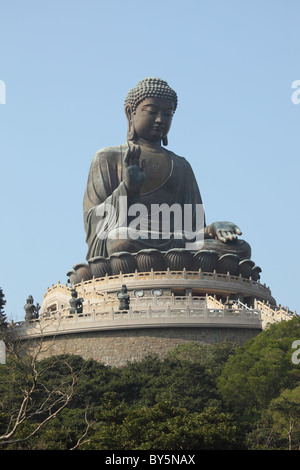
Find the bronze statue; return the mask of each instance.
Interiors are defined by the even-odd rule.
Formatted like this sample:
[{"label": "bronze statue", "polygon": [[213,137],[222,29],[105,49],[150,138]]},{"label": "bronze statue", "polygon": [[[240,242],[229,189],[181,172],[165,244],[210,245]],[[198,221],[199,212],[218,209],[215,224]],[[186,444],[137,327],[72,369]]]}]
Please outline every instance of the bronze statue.
[{"label": "bronze statue", "polygon": [[71,298],[69,302],[70,306],[69,311],[70,314],[81,313],[83,312],[83,305],[84,299],[82,298],[78,298],[78,294],[75,288],[74,288],[72,289],[71,290]]},{"label": "bronze statue", "polygon": [[130,301],[130,297],[127,290],[127,286],[124,284],[123,283],[121,290],[118,294],[119,304],[119,310],[129,310]]},{"label": "bronze statue", "polygon": [[[186,159],[165,148],[168,143],[167,137],[177,105],[177,93],[164,81],[157,78],[145,78],[129,91],[125,100],[125,112],[128,124],[127,140],[125,144],[114,147],[106,147],[97,152],[92,161],[85,192],[83,205],[86,236],[88,247],[87,260],[99,256],[109,257],[114,253],[123,251],[135,253],[143,249],[153,248],[165,252],[173,248],[184,248],[186,244],[186,234],[177,227],[174,212],[170,212],[170,230],[166,237],[160,221],[153,225],[149,218],[160,205],[164,204],[168,207],[191,207],[191,234],[195,233],[198,229],[196,222],[196,208],[203,203],[192,168]],[[205,243],[199,245],[200,249],[213,250],[220,254],[227,253],[237,254],[241,259],[250,258],[252,250],[247,242],[236,238],[242,231],[233,223],[225,221],[206,225],[205,218],[201,228]],[[132,227],[133,216],[139,209],[140,211],[138,222]],[[106,207],[114,208],[113,213],[105,212]],[[120,200],[125,201],[125,206],[120,206]]]},{"label": "bronze statue", "polygon": [[34,300],[32,295],[29,295],[27,299],[26,303],[24,307],[25,313],[25,320],[27,321],[31,320],[36,319],[39,317],[39,311],[41,307],[40,306],[38,302],[36,306],[34,304]]}]

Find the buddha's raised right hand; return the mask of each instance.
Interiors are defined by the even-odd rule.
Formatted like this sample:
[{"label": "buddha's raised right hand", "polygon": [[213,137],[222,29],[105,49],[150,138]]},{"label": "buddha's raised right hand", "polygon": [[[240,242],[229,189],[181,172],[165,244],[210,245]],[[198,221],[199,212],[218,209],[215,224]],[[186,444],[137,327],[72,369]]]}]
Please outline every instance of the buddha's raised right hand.
[{"label": "buddha's raised right hand", "polygon": [[140,165],[140,160],[141,150],[140,146],[132,143],[128,142],[128,148],[126,152],[124,157],[125,175],[124,179],[128,194],[129,197],[133,197],[137,193],[138,193],[146,178],[146,160],[142,160]]}]

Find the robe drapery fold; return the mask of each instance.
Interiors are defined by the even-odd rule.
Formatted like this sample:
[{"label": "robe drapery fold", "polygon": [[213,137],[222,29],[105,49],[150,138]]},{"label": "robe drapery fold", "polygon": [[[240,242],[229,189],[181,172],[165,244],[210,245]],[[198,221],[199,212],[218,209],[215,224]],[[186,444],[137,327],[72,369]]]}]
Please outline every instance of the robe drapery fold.
[{"label": "robe drapery fold", "polygon": [[[127,191],[124,181],[124,164],[123,160],[128,146],[124,144],[116,147],[107,147],[98,151],[92,160],[83,202],[84,224],[88,249],[86,260],[98,256],[108,257],[107,235],[124,216],[124,207],[119,202],[127,199]],[[184,212],[184,206],[189,204],[191,220],[189,230],[193,232],[200,227],[196,215],[197,205],[202,205],[202,201],[198,186],[192,168],[185,158],[178,156],[165,148],[172,162],[172,170],[170,175],[159,188],[145,195],[139,194],[131,201],[127,200],[127,212],[134,208],[133,204],[141,204],[146,208],[149,219],[156,205],[167,204],[170,209],[174,204],[180,206]],[[170,238],[153,238],[150,234],[149,238],[139,238],[138,245],[147,248],[155,248],[162,251],[167,251],[172,248],[185,246],[185,238],[177,238],[172,232]],[[141,215],[140,220],[143,227],[151,225],[151,221]],[[184,218],[182,214],[182,228],[184,229]],[[161,227],[157,227],[157,231],[161,233]],[[171,220],[171,229],[175,221]],[[105,210],[113,207],[114,211]],[[171,212],[171,219],[175,215]]]}]

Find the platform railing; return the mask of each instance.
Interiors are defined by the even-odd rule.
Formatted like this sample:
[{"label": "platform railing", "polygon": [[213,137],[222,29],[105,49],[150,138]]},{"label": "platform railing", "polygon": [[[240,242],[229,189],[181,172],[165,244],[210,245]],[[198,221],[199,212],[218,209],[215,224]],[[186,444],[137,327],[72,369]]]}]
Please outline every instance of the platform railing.
[{"label": "platform railing", "polygon": [[50,315],[35,319],[15,323],[11,325],[16,335],[21,336],[42,331],[55,334],[59,329],[61,333],[66,329],[66,333],[70,329],[79,331],[85,324],[89,327],[98,327],[116,324],[121,324],[126,326],[126,323],[133,325],[144,319],[148,321],[148,324],[155,323],[161,321],[184,320],[194,321],[201,326],[201,323],[206,323],[214,319],[218,320],[222,323],[239,322],[240,324],[258,327],[261,323],[261,316],[259,310],[244,308],[218,308],[198,307],[194,304],[190,304],[186,303],[185,306],[180,306],[175,304],[171,305],[156,305],[150,304],[141,308],[130,306],[128,310],[119,310],[113,307],[104,309],[100,311],[93,310],[88,312],[76,313],[71,314],[67,308],[64,308],[51,313]]},{"label": "platform railing", "polygon": [[[136,282],[150,280],[148,281],[163,280],[181,279],[194,280],[209,280],[229,282],[238,282],[242,284],[252,285],[256,285],[266,290],[270,293],[270,288],[265,285],[267,284],[261,284],[259,280],[255,281],[250,278],[244,278],[240,275],[238,276],[234,276],[228,273],[227,274],[217,273],[216,271],[210,272],[203,272],[201,269],[197,271],[188,271],[184,269],[181,271],[173,271],[168,268],[166,271],[153,271],[153,268],[148,272],[139,272],[136,270],[132,273],[124,274],[121,272],[116,275],[108,275],[98,278],[93,277],[92,279],[84,281],[83,280],[79,283],[73,285],[77,290],[81,288],[85,290],[92,288],[97,290],[97,287],[104,287],[110,285],[115,282],[118,283],[125,283],[129,281],[133,281]],[[63,289],[70,289],[69,287],[58,282],[59,283],[48,288],[45,295],[60,288]]]}]

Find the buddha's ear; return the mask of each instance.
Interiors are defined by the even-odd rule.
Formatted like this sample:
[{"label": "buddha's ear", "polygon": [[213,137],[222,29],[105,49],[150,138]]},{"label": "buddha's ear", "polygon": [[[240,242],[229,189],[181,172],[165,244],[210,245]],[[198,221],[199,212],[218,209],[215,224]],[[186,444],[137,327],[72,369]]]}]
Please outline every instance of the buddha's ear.
[{"label": "buddha's ear", "polygon": [[125,108],[125,112],[126,116],[128,122],[131,122],[132,116],[132,111],[130,106],[128,104]]},{"label": "buddha's ear", "polygon": [[130,106],[126,106],[125,111],[126,116],[128,124],[127,136],[127,140],[131,141],[135,139],[136,136],[134,127],[132,121],[132,111]]}]

